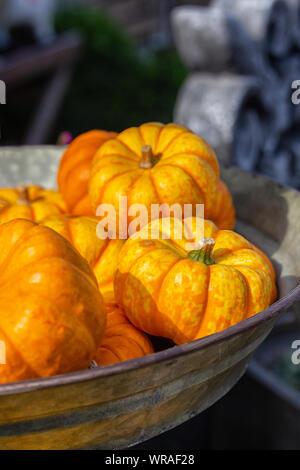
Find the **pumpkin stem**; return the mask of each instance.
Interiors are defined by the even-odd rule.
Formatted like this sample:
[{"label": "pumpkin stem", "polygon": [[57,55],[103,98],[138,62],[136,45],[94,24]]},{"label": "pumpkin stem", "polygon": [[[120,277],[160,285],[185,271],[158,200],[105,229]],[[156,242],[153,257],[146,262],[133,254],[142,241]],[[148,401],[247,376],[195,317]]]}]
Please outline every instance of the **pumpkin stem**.
[{"label": "pumpkin stem", "polygon": [[24,185],[19,185],[17,188],[17,189],[19,193],[19,202],[26,203],[30,201],[29,193],[28,188],[28,186]]},{"label": "pumpkin stem", "polygon": [[139,166],[144,169],[149,169],[153,167],[154,160],[153,155],[152,147],[150,145],[146,145],[142,147],[142,156]]},{"label": "pumpkin stem", "polygon": [[200,248],[196,250],[189,252],[188,257],[193,260],[202,262],[207,265],[211,265],[215,264],[215,262],[212,256],[212,252],[214,248],[215,244],[215,240],[211,238],[202,238],[200,242]]},{"label": "pumpkin stem", "polygon": [[94,360],[92,360],[91,365],[90,363],[89,369],[94,369],[99,367],[97,362]]}]

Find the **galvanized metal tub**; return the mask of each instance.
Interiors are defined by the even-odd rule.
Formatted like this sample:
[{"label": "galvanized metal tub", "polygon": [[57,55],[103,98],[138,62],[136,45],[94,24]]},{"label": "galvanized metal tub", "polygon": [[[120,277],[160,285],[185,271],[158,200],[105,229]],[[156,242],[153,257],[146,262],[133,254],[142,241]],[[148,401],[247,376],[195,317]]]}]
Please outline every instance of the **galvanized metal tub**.
[{"label": "galvanized metal tub", "polygon": [[[241,377],[254,351],[266,337],[283,312],[290,307],[299,308],[300,290],[298,283],[300,275],[300,224],[297,218],[300,211],[300,194],[260,176],[251,175],[234,168],[223,171],[223,177],[233,193],[238,219],[237,230],[266,251],[271,258],[277,271],[280,299],[265,311],[222,332],[182,346],[173,347],[146,357],[103,368],[94,369],[71,374],[4,385],[0,385],[0,449],[70,449],[83,448],[118,449],[127,447],[155,436],[187,420],[206,409],[228,392]],[[55,176],[62,148],[58,147],[0,149],[0,186],[14,185],[18,183],[36,183],[51,187],[55,187]]]}]

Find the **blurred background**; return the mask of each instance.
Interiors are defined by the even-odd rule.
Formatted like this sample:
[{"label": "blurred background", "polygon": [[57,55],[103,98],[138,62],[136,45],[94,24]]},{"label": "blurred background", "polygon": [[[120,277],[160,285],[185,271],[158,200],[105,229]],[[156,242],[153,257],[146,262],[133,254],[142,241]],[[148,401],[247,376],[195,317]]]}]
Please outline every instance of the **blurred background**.
[{"label": "blurred background", "polygon": [[[6,84],[6,99],[0,97],[1,145],[47,144],[68,143],[80,133],[95,128],[117,131],[149,121],[176,122],[185,125],[206,139],[215,149],[223,166],[236,165],[245,170],[262,173],[278,182],[300,189],[300,81],[300,29],[300,0],[81,0],[0,0],[0,79]],[[300,366],[291,362],[293,340],[300,339],[299,323],[292,312],[286,316],[255,355],[246,375],[230,393],[204,413],[172,431],[136,447],[150,450],[215,449],[300,449]]]},{"label": "blurred background", "polygon": [[173,6],[184,2],[149,0],[58,1],[54,0],[0,0],[0,9],[2,33],[0,37],[0,63],[1,79],[7,83],[7,105],[3,111],[6,115],[2,119],[2,144],[29,143],[55,143],[63,130],[75,135],[92,128],[114,129],[119,132],[129,126],[152,120],[171,121],[176,95],[187,74],[186,68],[179,58],[171,39],[170,12]]}]

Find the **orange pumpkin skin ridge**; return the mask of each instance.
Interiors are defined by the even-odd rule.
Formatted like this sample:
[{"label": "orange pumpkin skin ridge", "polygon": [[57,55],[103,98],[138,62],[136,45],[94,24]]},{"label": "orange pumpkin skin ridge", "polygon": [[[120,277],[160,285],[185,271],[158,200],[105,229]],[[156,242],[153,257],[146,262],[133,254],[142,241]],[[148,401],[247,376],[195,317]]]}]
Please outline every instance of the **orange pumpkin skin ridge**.
[{"label": "orange pumpkin skin ridge", "polygon": [[[192,204],[195,213],[196,204],[205,204],[205,217],[221,223],[222,228],[232,229],[234,225],[234,210],[231,197],[224,183],[220,183],[219,165],[213,149],[200,137],[183,127],[175,124],[148,123],[136,128],[129,128],[118,135],[116,139],[104,143],[94,157],[89,185],[90,202],[95,212],[101,203],[110,204],[115,207],[118,221],[120,196],[127,196],[128,208],[134,204],[144,204],[151,215],[151,205],[165,203],[169,205],[179,204],[183,210],[184,204]],[[143,156],[142,150],[145,145],[151,147],[153,154],[153,167],[147,169],[140,167]],[[128,216],[128,225],[135,218]]]},{"label": "orange pumpkin skin ridge", "polygon": [[111,239],[102,240],[97,235],[97,226],[99,221],[96,217],[80,216],[64,216],[56,216],[45,219],[42,224],[52,229],[68,240],[87,261],[93,270],[98,282],[100,291],[104,298],[108,300],[113,300],[113,281],[117,266],[119,253],[126,240],[117,240]]},{"label": "orange pumpkin skin ridge", "polygon": [[133,326],[127,319],[123,311],[116,304],[107,304],[107,326],[103,338],[94,358],[99,366],[106,366],[115,364],[120,362],[138,358],[150,354],[155,353],[151,342],[145,334]]},{"label": "orange pumpkin skin ridge", "polygon": [[21,186],[18,188],[0,188],[0,223],[5,223],[17,218],[21,218],[34,221],[38,223],[47,216],[64,214],[66,211],[66,206],[60,193],[54,190],[47,190],[35,185],[30,185],[28,186]]},{"label": "orange pumpkin skin ridge", "polygon": [[226,229],[233,230],[235,225],[235,211],[231,195],[227,187],[223,181],[219,181],[219,189],[214,209],[212,215],[211,220],[213,220],[219,229]]},{"label": "orange pumpkin skin ridge", "polygon": [[65,201],[70,214],[79,215],[96,215],[91,207],[88,194],[88,184],[93,157],[102,144],[108,140],[115,137],[117,133],[98,130],[93,130],[82,134],[75,139],[68,147],[64,153],[61,160],[58,172],[58,187]]},{"label": "orange pumpkin skin ridge", "polygon": [[[215,240],[213,255],[215,264],[209,266],[202,262],[189,259],[186,247],[192,240],[180,239],[178,229],[182,230],[182,221],[172,218],[170,230],[166,220],[153,222],[127,240],[120,254],[118,270],[115,279],[115,294],[117,302],[124,310],[130,321],[138,328],[152,335],[167,337],[179,345],[223,330],[267,308],[276,298],[275,274],[272,265],[242,236],[234,232],[226,230],[219,230],[213,222],[204,220],[204,236]],[[154,225],[171,240],[149,240],[149,231]],[[195,217],[184,220],[184,225],[195,235]],[[201,240],[193,239],[197,243]]]},{"label": "orange pumpkin skin ridge", "polygon": [[106,321],[106,309],[94,275],[87,263],[73,248],[69,242],[52,230],[29,221],[18,219],[0,226],[0,238],[2,249],[0,255],[0,283],[2,287],[0,297],[0,340],[4,342],[6,347],[6,364],[0,366],[0,384],[39,377],[44,377],[71,372],[88,368],[104,332]]}]

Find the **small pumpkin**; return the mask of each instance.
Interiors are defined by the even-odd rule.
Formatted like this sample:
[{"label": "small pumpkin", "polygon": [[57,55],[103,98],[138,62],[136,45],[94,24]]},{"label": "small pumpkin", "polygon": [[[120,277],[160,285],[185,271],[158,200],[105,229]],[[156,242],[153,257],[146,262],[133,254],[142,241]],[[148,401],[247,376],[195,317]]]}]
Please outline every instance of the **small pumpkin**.
[{"label": "small pumpkin", "polygon": [[25,186],[27,185],[21,185],[16,188],[0,188],[0,223],[5,223],[17,218],[21,218],[31,220],[38,223],[47,216],[61,214],[66,212],[66,207],[64,202],[60,193],[54,190],[47,190],[35,185]]},{"label": "small pumpkin", "polygon": [[[267,308],[276,298],[275,274],[269,259],[243,237],[233,231],[219,230],[212,221],[204,221],[204,239],[195,239],[197,219],[191,218],[182,221],[173,218],[154,222],[129,238],[120,252],[119,265],[115,279],[115,294],[117,303],[123,308],[130,321],[138,328],[152,335],[166,337],[179,344],[191,341],[223,330]],[[149,239],[150,230],[154,227],[159,235],[157,240]],[[188,243],[193,243],[200,248],[190,250]],[[192,234],[192,241],[187,237],[188,233]]]},{"label": "small pumpkin", "polygon": [[0,226],[0,282],[1,286],[0,299],[0,340],[5,344],[6,354],[6,364],[0,365],[0,383],[11,382],[66,373],[88,368],[100,342],[105,328],[106,318],[106,309],[94,275],[88,264],[73,248],[69,242],[52,230],[23,219],[18,219]]},{"label": "small pumpkin", "polygon": [[[191,204],[195,215],[196,204],[205,204],[205,217],[213,220],[222,228],[233,229],[234,221],[234,210],[230,194],[225,185],[220,180],[220,173],[217,158],[212,148],[200,137],[183,127],[175,124],[148,123],[125,130],[114,139],[103,144],[97,152],[93,161],[89,186],[90,201],[94,211],[102,204],[110,204],[115,208],[118,221],[120,196],[126,196],[128,209],[135,204],[142,204],[147,208],[150,222],[151,208],[153,204],[179,204],[183,210],[185,204]],[[127,214],[127,226],[133,221],[134,217]]]},{"label": "small pumpkin", "polygon": [[117,135],[116,133],[99,130],[93,130],[82,134],[75,139],[68,147],[64,153],[61,160],[58,172],[58,187],[67,205],[68,213],[76,215],[95,215],[90,205],[88,194],[88,183],[90,175],[90,171],[92,160],[96,152],[103,143]]},{"label": "small pumpkin", "polygon": [[219,189],[216,200],[214,210],[211,218],[214,220],[219,229],[233,229],[235,225],[235,211],[231,195],[227,187],[223,181],[219,181]]},{"label": "small pumpkin", "polygon": [[87,261],[93,270],[98,282],[99,288],[106,301],[113,301],[113,280],[117,266],[119,253],[126,240],[100,239],[97,235],[97,226],[99,222],[97,218],[85,216],[63,216],[55,216],[45,219],[42,224],[54,230],[69,241]]},{"label": "small pumpkin", "polygon": [[99,366],[106,366],[141,357],[154,353],[154,350],[151,342],[147,336],[141,331],[134,327],[128,320],[121,309],[116,304],[107,304],[107,326],[100,346],[97,351],[94,359]]}]

